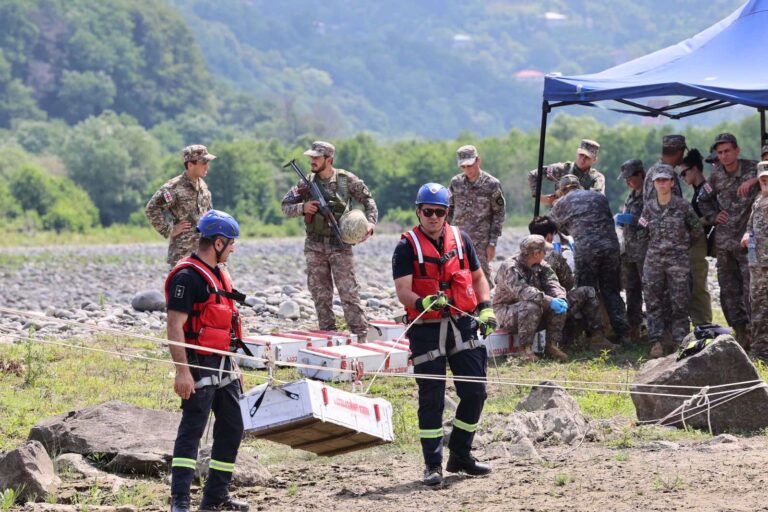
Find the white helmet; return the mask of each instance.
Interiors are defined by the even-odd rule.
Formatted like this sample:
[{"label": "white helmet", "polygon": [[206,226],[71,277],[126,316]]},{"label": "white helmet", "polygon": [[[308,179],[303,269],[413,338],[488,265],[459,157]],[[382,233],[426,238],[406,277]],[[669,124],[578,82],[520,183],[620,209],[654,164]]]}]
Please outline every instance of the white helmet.
[{"label": "white helmet", "polygon": [[369,224],[363,212],[357,209],[351,209],[342,215],[339,222],[342,241],[347,244],[353,245],[361,242],[366,236],[368,232],[368,228]]}]

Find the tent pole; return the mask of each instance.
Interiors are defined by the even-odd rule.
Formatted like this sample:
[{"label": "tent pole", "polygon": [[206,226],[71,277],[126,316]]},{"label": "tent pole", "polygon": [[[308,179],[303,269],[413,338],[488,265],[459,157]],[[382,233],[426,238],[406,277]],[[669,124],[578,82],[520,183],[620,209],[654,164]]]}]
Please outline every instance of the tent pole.
[{"label": "tent pole", "polygon": [[758,109],[760,114],[760,119],[761,133],[760,131],[761,146],[767,144],[768,144],[768,134],[766,131],[766,121],[765,108],[762,107]]},{"label": "tent pole", "polygon": [[542,110],[540,136],[538,163],[537,169],[538,169],[536,185],[535,197],[534,216],[538,216],[540,212],[540,203],[543,177],[544,153],[545,148],[546,130],[547,117],[550,110],[550,105],[545,99],[542,104]]}]

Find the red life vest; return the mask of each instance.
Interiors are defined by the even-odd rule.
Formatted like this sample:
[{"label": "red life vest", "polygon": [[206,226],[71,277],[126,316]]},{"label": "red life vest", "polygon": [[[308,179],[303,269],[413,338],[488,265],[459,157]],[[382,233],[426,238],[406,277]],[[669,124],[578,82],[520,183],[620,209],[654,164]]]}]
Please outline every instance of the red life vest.
[{"label": "red life vest", "polygon": [[[417,227],[403,234],[402,237],[410,242],[414,253],[412,291],[421,297],[437,294],[442,291],[456,308],[468,313],[473,313],[478,304],[474,289],[469,260],[459,228],[444,224],[443,254],[439,253],[433,242]],[[420,318],[426,320],[443,318],[443,311],[429,311]],[[408,322],[412,321],[421,313],[414,308],[406,307]],[[460,316],[456,310],[450,310],[453,316]]]},{"label": "red life vest", "polygon": [[[168,302],[170,281],[181,269],[190,268],[196,271],[208,284],[209,296],[206,301],[193,304],[193,310],[185,324],[184,331],[185,342],[207,348],[229,351],[233,335],[241,339],[241,325],[239,315],[232,298],[225,295],[233,292],[232,284],[226,272],[221,270],[221,280],[210,269],[207,265],[198,259],[192,257],[188,257],[179,261],[170,272],[166,280],[165,287],[166,302]],[[195,351],[202,355],[209,355],[212,353],[199,349]]]}]

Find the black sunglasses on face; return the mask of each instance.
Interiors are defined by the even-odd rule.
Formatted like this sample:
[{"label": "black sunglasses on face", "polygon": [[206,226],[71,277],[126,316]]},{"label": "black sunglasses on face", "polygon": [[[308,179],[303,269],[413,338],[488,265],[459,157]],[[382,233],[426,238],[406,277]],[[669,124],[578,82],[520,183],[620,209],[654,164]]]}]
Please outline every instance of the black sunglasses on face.
[{"label": "black sunglasses on face", "polygon": [[444,209],[422,208],[421,211],[427,218],[433,217],[433,213],[436,217],[440,218],[444,217],[448,210]]}]

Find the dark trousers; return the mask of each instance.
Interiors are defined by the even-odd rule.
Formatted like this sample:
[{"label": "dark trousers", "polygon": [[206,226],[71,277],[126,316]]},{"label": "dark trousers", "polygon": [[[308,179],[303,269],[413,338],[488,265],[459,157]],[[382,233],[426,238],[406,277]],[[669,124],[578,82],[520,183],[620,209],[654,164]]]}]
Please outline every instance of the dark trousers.
[{"label": "dark trousers", "polygon": [[[442,464],[443,427],[442,423],[446,383],[445,380],[429,379],[417,379],[419,401],[418,416],[421,444],[425,463],[429,466],[437,466]],[[453,428],[448,445],[449,450],[461,456],[469,455],[477,425],[487,396],[485,382],[463,382],[456,381],[455,386],[460,400],[455,416]],[[486,377],[487,355],[485,346],[472,349],[461,351],[450,357],[441,357],[417,365],[414,369],[415,374],[445,375],[448,364],[454,376]],[[411,347],[414,357],[437,348],[439,326],[433,324],[411,330]]]},{"label": "dark trousers", "polygon": [[244,431],[238,400],[240,392],[240,381],[235,381],[222,388],[210,386],[195,390],[188,400],[182,400],[182,417],[178,430],[173,453],[171,494],[188,494],[195,474],[194,463],[197,459],[199,442],[204,432],[210,412],[214,413],[213,440],[208,476],[203,493],[205,497],[215,502],[228,496],[228,486],[231,479],[235,461]]},{"label": "dark trousers", "polygon": [[577,278],[577,286],[591,286],[597,290],[602,299],[609,317],[614,333],[620,337],[627,336],[629,331],[625,304],[620,294],[620,265],[618,251],[608,250],[601,250],[593,252],[586,252],[582,249],[575,252],[575,259]]}]

